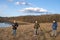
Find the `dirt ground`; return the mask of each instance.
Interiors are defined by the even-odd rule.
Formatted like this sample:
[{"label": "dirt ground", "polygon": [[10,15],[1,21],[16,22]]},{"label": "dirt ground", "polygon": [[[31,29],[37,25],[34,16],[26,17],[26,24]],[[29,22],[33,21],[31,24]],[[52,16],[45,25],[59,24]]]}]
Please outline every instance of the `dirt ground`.
[{"label": "dirt ground", "polygon": [[[34,24],[33,23],[27,24],[18,25],[20,26],[18,27],[16,37],[13,36],[12,31],[12,26],[7,28],[0,28],[0,40],[60,40],[60,22],[58,22],[57,35],[56,37],[52,37],[50,36],[52,32],[52,28],[50,27],[52,27],[52,23],[40,23],[40,27],[38,32],[40,33],[36,36],[34,36]],[[42,30],[42,31],[41,32],[41,30]]]}]

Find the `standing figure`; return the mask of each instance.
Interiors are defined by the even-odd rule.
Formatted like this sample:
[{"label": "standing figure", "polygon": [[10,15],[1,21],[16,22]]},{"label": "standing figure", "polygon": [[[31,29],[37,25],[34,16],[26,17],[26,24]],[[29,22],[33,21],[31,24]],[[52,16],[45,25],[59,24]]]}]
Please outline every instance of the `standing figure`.
[{"label": "standing figure", "polygon": [[56,38],[57,32],[57,23],[54,19],[52,27],[52,36],[55,36]]},{"label": "standing figure", "polygon": [[35,20],[34,30],[34,34],[37,35],[38,34],[38,30],[40,26],[38,22],[36,21]]},{"label": "standing figure", "polygon": [[18,25],[18,24],[14,19],[14,22],[12,26],[13,31],[13,35],[16,36],[16,32]]}]

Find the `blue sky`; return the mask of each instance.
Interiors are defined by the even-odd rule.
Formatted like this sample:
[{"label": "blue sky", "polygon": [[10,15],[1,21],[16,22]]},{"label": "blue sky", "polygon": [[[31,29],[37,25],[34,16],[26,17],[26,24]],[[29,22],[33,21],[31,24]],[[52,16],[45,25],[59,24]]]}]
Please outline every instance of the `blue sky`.
[{"label": "blue sky", "polygon": [[47,14],[47,12],[51,13],[50,12],[53,14],[58,14],[56,13],[60,14],[60,0],[0,0],[0,16],[6,17],[9,16],[9,17],[12,16],[18,16],[31,15],[36,15]]}]

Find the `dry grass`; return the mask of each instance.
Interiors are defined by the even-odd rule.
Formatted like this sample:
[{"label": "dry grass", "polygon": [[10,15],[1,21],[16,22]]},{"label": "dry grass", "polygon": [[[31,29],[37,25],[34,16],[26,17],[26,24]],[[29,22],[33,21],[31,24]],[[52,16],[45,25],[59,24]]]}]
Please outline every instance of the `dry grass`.
[{"label": "dry grass", "polygon": [[35,24],[30,23],[32,24],[23,25],[19,25],[19,27],[18,27],[16,36],[15,38],[12,34],[12,27],[4,28],[0,28],[0,40],[60,40],[60,33],[59,35],[60,31],[60,23],[58,23],[58,27],[57,34],[58,34],[56,38],[54,37],[52,37],[50,36],[51,32],[51,27],[52,23],[40,23],[40,28],[41,26],[42,31],[39,30],[39,34],[36,36],[34,36],[34,27],[33,29],[34,25]]}]

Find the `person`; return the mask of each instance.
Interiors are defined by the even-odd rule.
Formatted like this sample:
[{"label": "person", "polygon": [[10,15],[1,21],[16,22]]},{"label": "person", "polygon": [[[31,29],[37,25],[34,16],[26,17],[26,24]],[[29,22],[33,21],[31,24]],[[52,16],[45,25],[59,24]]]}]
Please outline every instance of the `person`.
[{"label": "person", "polygon": [[57,21],[54,20],[53,22],[52,29],[52,36],[55,36],[56,38],[57,32]]},{"label": "person", "polygon": [[12,26],[14,27],[12,27],[13,31],[13,35],[16,36],[16,32],[18,25],[18,24],[14,19],[14,22]]},{"label": "person", "polygon": [[40,26],[38,22],[36,21],[35,20],[34,29],[34,34],[37,35],[38,34],[38,30]]}]

